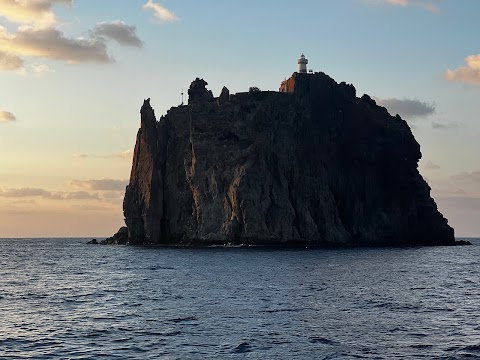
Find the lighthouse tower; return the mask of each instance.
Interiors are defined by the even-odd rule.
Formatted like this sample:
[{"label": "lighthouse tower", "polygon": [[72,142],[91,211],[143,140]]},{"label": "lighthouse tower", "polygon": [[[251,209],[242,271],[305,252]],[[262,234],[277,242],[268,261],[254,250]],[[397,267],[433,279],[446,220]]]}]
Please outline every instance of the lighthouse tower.
[{"label": "lighthouse tower", "polygon": [[298,73],[307,73],[307,67],[308,61],[305,57],[303,52],[298,60]]}]

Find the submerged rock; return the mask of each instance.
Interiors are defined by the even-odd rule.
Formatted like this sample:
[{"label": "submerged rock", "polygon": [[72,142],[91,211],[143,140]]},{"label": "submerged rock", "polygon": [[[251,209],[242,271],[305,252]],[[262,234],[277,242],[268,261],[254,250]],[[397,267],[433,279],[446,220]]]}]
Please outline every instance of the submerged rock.
[{"label": "submerged rock", "polygon": [[130,180],[124,199],[124,212],[130,244],[265,244],[270,245],[293,244],[317,246],[330,245],[455,245],[454,232],[440,212],[430,194],[430,188],[418,172],[418,162],[421,157],[420,148],[406,122],[398,116],[392,116],[367,95],[357,99],[354,85],[338,84],[324,73],[294,75],[283,83],[279,92],[259,91],[229,95],[225,89],[219,101],[214,102],[204,80],[196,79],[189,89],[189,105],[171,108],[158,122],[148,100],[141,107],[141,125],[137,136]]}]

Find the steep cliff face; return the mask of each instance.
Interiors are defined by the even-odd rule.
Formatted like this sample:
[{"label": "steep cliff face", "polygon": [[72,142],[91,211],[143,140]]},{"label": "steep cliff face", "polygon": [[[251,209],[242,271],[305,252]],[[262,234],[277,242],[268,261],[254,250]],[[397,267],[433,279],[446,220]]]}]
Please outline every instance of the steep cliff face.
[{"label": "steep cliff face", "polygon": [[419,146],[405,121],[398,116],[394,117],[367,96],[357,99],[353,85],[339,84],[323,73],[294,75],[282,84],[280,92],[253,92],[231,95],[225,87],[219,99],[214,99],[203,80],[195,80],[189,90],[189,105],[171,108],[158,122],[147,99],[141,108],[141,126],[137,137],[130,181],[125,194],[124,211],[131,244],[208,244],[220,243],[269,244],[309,244],[313,245],[344,244],[391,245],[416,244],[454,244],[453,230],[438,211],[427,184],[419,174],[417,167],[421,155]]}]

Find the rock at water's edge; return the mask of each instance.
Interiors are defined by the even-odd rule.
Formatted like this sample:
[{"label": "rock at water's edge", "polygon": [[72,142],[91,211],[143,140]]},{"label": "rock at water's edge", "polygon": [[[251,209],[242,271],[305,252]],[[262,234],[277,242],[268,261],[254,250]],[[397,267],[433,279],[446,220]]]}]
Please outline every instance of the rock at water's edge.
[{"label": "rock at water's edge", "polygon": [[116,234],[111,237],[101,241],[100,244],[105,245],[124,245],[128,244],[128,231],[127,227],[121,227]]},{"label": "rock at water's edge", "polygon": [[473,245],[470,241],[466,240],[462,240],[464,239],[460,240],[456,240],[455,242],[455,245],[460,246],[464,246]]},{"label": "rock at water's edge", "polygon": [[430,194],[430,188],[418,172],[418,161],[421,157],[420,148],[406,122],[398,116],[392,116],[367,95],[357,99],[354,85],[339,84],[323,73],[294,75],[283,83],[280,92],[256,91],[226,96],[226,92],[215,102],[203,79],[195,79],[189,90],[189,105],[172,108],[158,121],[147,99],[141,109],[141,125],[137,136],[130,180],[124,199],[124,211],[130,244],[185,244],[208,245],[225,243],[274,245],[295,244],[316,246],[335,245],[455,245],[454,232],[440,212]]}]

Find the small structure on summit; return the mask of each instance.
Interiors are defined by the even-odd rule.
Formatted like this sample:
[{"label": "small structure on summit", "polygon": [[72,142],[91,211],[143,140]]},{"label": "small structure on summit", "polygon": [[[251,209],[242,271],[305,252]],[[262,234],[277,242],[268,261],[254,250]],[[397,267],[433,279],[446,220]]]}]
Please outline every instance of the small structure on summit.
[{"label": "small structure on summit", "polygon": [[307,67],[308,61],[305,57],[303,52],[298,60],[298,73],[307,73]]},{"label": "small structure on summit", "polygon": [[295,74],[308,74],[309,72],[313,74],[313,70],[307,71],[307,69],[308,59],[306,59],[304,54],[302,53],[297,63],[298,63],[298,71],[293,73],[293,74],[289,79],[285,79],[281,84],[279,91],[279,92],[292,93],[294,92],[295,84]]}]

